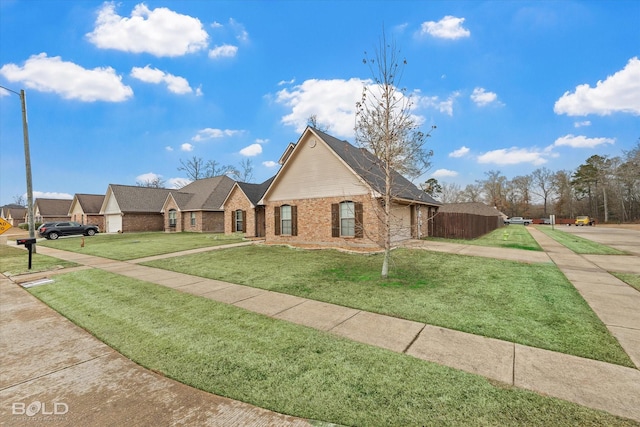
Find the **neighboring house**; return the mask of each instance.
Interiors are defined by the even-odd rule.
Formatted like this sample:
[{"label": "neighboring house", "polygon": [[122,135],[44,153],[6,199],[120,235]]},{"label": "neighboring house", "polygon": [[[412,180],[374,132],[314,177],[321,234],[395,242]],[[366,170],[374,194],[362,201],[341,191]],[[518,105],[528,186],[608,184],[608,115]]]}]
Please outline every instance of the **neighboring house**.
[{"label": "neighboring house", "polygon": [[223,233],[225,229],[225,217],[222,205],[236,181],[225,175],[214,177],[196,180],[178,190],[170,190],[161,207],[161,211],[164,215],[164,223],[163,227],[165,231],[178,232],[186,231]]},{"label": "neighboring house", "polygon": [[0,207],[0,217],[4,219],[8,222],[13,226],[16,227],[20,224],[26,222],[26,218],[28,211],[26,207],[16,204],[11,204]]},{"label": "neighboring house", "polygon": [[99,227],[100,231],[104,231],[104,215],[99,214],[105,197],[104,195],[88,194],[76,194],[72,201],[69,213],[71,220],[83,224],[94,224]]},{"label": "neighboring house", "polygon": [[[266,206],[266,242],[342,246],[369,246],[382,244],[383,236],[378,215],[384,191],[384,172],[375,156],[366,150],[355,147],[311,127],[307,127],[296,144],[290,144],[280,160],[282,166],[258,204]],[[428,222],[441,204],[398,173],[393,172],[393,200],[391,208],[391,218],[392,242],[397,243],[407,239],[425,237],[428,232]]]},{"label": "neighboring house", "polygon": [[226,213],[225,227],[224,234],[230,234],[236,232],[244,232],[246,237],[265,237],[266,229],[266,223],[265,206],[259,203],[265,192],[270,185],[274,178],[273,177],[260,184],[256,184],[240,182],[236,182],[227,197],[223,204],[223,208]]},{"label": "neighboring house", "polygon": [[161,188],[109,184],[99,214],[104,216],[104,231],[108,233],[125,232],[164,231],[164,218],[161,211],[168,194],[173,190]]},{"label": "neighboring house", "polygon": [[70,220],[69,211],[72,203],[72,199],[59,199],[37,198],[34,203],[34,220],[36,223],[40,223],[60,221],[66,221]]}]

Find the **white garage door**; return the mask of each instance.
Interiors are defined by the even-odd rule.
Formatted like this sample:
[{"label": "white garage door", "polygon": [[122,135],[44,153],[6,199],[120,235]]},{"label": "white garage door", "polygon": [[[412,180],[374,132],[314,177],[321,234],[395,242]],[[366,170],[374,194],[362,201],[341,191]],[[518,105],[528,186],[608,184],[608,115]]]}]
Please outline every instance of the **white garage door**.
[{"label": "white garage door", "polygon": [[105,223],[106,221],[105,228],[107,233],[116,233],[122,231],[122,216],[119,214],[114,214],[110,215],[105,215]]}]

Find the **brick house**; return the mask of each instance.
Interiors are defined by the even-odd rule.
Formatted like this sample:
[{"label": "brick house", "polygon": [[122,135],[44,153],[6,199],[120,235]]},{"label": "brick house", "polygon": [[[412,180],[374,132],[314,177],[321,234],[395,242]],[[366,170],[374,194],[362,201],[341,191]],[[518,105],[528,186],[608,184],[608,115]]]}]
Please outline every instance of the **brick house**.
[{"label": "brick house", "polygon": [[[280,160],[281,167],[258,204],[265,206],[266,224],[265,237],[267,243],[284,243],[352,247],[378,246],[382,239],[379,214],[384,185],[384,173],[377,158],[373,154],[308,126],[297,142],[289,145]],[[393,172],[392,198],[392,243],[428,236],[429,222],[441,204],[398,173]]]},{"label": "brick house", "polygon": [[76,194],[73,199],[69,211],[69,213],[71,220],[82,224],[94,224],[98,226],[101,231],[105,231],[105,224],[104,215],[100,214],[100,210],[105,197],[104,195],[88,194]]},{"label": "brick house", "polygon": [[34,203],[34,222],[39,223],[62,221],[67,221],[70,219],[69,210],[73,199],[59,199],[37,198]]},{"label": "brick house", "polygon": [[164,203],[171,189],[109,184],[99,214],[104,216],[104,231],[108,233],[125,232],[160,231],[164,230],[164,217],[161,211]]},{"label": "brick house", "polygon": [[273,177],[260,184],[236,182],[229,193],[222,206],[226,216],[224,234],[231,234],[236,232],[240,232],[244,233],[246,237],[265,237],[266,229],[266,225],[265,206],[259,203],[266,190],[270,185],[273,180]]},{"label": "brick house", "polygon": [[26,207],[16,204],[9,204],[1,207],[0,212],[0,217],[4,219],[12,225],[12,226],[17,227],[18,225],[27,221],[26,218],[28,211]]},{"label": "brick house", "polygon": [[220,176],[196,180],[178,190],[171,190],[167,195],[161,208],[161,212],[164,216],[163,228],[165,231],[176,232],[188,231],[195,232],[208,232],[223,233],[225,229],[225,217],[222,205],[236,181],[225,175]]}]

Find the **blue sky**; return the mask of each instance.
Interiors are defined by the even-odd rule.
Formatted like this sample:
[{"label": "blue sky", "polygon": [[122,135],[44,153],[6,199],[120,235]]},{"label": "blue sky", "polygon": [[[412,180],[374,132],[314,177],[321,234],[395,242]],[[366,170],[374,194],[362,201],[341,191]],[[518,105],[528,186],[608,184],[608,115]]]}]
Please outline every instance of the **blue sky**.
[{"label": "blue sky", "polygon": [[[509,178],[530,173],[537,168],[572,170],[593,154],[617,156],[635,146],[640,135],[640,2],[634,1],[218,1],[159,1],[135,2],[0,0],[0,85],[18,91],[26,89],[34,193],[36,197],[71,197],[76,193],[104,194],[109,183],[132,184],[158,176],[170,187],[185,179],[179,161],[196,157],[234,166],[249,158],[254,166],[254,182],[261,182],[278,172],[277,162],[289,142],[295,142],[312,114],[335,136],[353,142],[354,106],[371,75],[362,58],[377,47],[384,28],[408,62],[401,82],[413,96],[416,114],[425,129],[438,126],[427,144],[434,152],[431,169],[424,177],[463,186],[484,178],[487,171],[498,170]],[[0,205],[26,192],[20,100],[15,94],[0,90]]]}]

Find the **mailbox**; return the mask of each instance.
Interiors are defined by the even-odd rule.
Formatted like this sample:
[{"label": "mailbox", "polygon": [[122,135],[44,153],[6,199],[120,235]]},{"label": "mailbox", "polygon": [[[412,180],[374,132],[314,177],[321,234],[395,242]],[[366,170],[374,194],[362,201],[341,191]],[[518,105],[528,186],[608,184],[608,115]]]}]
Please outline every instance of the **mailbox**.
[{"label": "mailbox", "polygon": [[21,239],[17,239],[17,242],[16,240],[17,245],[24,245],[27,247],[29,247],[31,245],[36,243],[36,239],[34,238],[25,238]]}]

